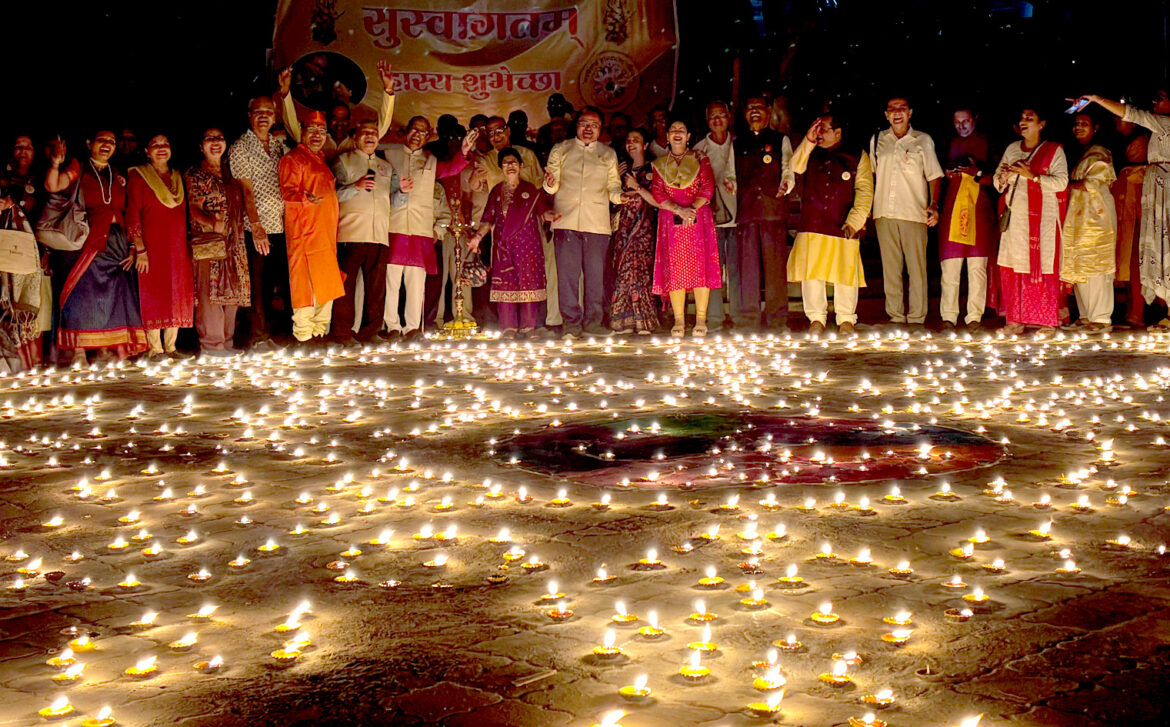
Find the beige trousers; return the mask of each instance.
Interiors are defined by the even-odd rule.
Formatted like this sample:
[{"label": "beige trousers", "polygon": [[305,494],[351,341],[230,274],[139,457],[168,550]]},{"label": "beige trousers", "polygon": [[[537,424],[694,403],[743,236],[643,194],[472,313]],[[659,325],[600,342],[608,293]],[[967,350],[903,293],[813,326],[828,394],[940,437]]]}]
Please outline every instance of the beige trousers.
[{"label": "beige trousers", "polygon": [[[886,310],[892,322],[919,324],[924,322],[927,311],[927,269],[926,262],[927,224],[886,218],[875,220],[882,262]],[[903,280],[903,269],[907,272],[909,279],[909,310],[903,308],[904,291]]]},{"label": "beige trousers", "polygon": [[177,338],[178,329],[176,326],[163,329],[148,329],[146,332],[150,354],[174,352]]},{"label": "beige trousers", "polygon": [[1091,277],[1086,282],[1074,284],[1074,292],[1080,317],[1093,323],[1110,324],[1115,303],[1113,284],[1114,275],[1108,273]]}]

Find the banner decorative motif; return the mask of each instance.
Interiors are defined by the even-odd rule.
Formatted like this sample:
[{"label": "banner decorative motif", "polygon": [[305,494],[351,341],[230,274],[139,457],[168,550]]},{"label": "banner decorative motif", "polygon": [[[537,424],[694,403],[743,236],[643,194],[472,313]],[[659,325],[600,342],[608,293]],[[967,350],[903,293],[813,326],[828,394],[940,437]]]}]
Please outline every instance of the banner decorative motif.
[{"label": "banner decorative motif", "polygon": [[669,103],[673,96],[677,41],[674,0],[513,0],[505,12],[493,0],[280,0],[277,11],[273,62],[279,67],[294,66],[294,99],[320,107],[332,99],[362,102],[368,115],[380,100],[375,65],[382,58],[393,64],[396,124],[418,113],[432,119],[449,112],[465,122],[473,112],[505,115],[516,108],[527,112],[533,128],[547,121],[546,98],[559,91],[575,105],[593,104],[608,112],[630,109],[643,111],[658,103]]}]

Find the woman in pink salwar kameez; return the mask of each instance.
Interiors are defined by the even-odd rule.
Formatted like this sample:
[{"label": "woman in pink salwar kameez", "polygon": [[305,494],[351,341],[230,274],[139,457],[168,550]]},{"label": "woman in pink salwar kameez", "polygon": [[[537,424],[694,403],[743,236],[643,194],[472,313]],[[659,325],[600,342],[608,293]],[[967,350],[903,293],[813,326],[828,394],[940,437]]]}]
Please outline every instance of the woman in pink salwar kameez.
[{"label": "woman in pink salwar kameez", "polygon": [[667,129],[668,153],[654,160],[651,193],[660,208],[652,292],[657,295],[669,295],[675,319],[671,332],[672,337],[682,337],[685,332],[686,291],[693,290],[696,308],[696,322],[691,335],[702,339],[707,333],[706,314],[710,290],[722,286],[719,254],[713,217],[709,206],[714,190],[714,177],[709,161],[688,148],[690,134],[684,122],[675,120]]}]

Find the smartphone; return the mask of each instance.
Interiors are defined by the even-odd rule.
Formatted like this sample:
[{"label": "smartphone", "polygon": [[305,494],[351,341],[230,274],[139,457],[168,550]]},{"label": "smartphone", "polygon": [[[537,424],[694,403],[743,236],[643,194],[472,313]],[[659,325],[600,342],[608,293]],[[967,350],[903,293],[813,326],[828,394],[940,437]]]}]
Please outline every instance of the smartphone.
[{"label": "smartphone", "polygon": [[1074,114],[1085,108],[1089,103],[1089,99],[1083,98],[1078,100],[1071,106],[1065,110],[1065,114]]}]

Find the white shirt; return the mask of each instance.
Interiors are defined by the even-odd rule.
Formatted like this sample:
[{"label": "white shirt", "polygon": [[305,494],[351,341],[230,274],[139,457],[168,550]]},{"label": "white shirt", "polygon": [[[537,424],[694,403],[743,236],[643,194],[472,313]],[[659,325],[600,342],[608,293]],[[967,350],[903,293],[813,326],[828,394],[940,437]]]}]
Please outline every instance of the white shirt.
[{"label": "white shirt", "polygon": [[611,234],[610,203],[621,204],[621,186],[616,153],[608,146],[597,141],[586,144],[577,137],[558,144],[550,151],[546,168],[553,178],[553,185],[545,184],[544,190],[554,196],[555,211],[562,217],[552,223],[551,228],[607,235]]},{"label": "white shirt", "polygon": [[941,178],[943,174],[932,139],[928,134],[909,128],[905,135],[898,139],[891,129],[881,131],[870,145],[870,154],[875,170],[875,191],[873,209],[873,219],[884,218],[926,223],[929,200],[929,182]]},{"label": "white shirt", "polygon": [[[1017,141],[1006,149],[995,174],[994,183],[997,190],[1011,199],[1010,226],[1001,236],[997,263],[1018,273],[1030,273],[1030,231],[1027,181],[1016,174],[1007,172],[1006,167],[1030,155],[1022,149],[1022,141]],[[1042,196],[1040,227],[1040,255],[1043,275],[1054,273],[1056,261],[1056,235],[1060,220],[1057,193],[1067,189],[1068,179],[1067,159],[1062,149],[1057,149],[1046,174],[1037,177]],[[1013,195],[1011,188],[1018,178],[1018,184]]]},{"label": "white shirt", "polygon": [[[728,192],[724,184],[731,181],[733,191],[736,180],[734,144],[730,132],[725,141],[721,144],[713,140],[709,134],[697,143],[694,148],[706,154],[712,168],[716,189],[720,201],[732,216],[729,222],[717,226],[720,227],[736,227],[737,195],[735,191]],[[785,152],[790,155],[790,150],[785,148]]]}]

